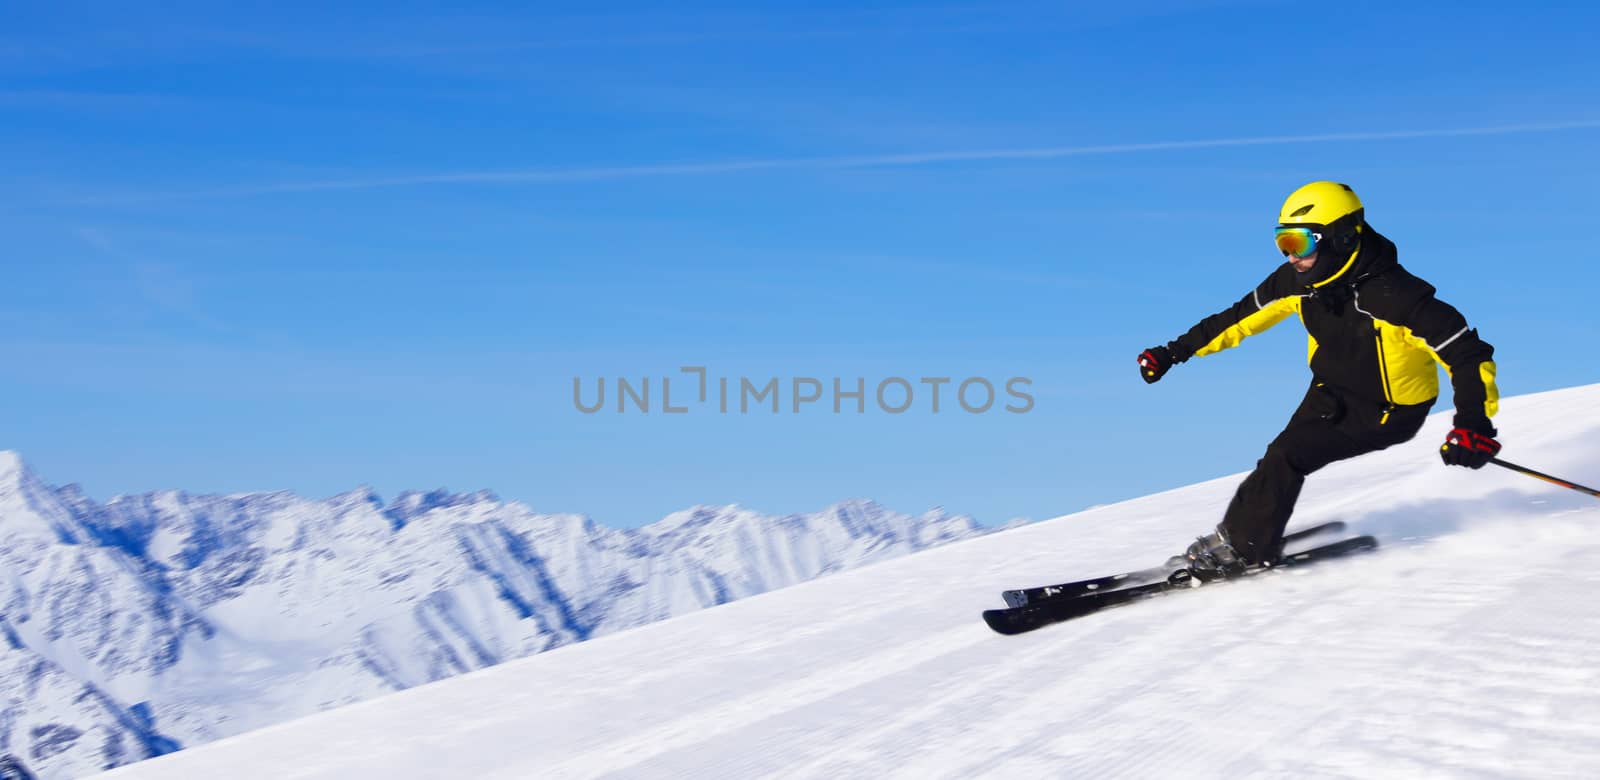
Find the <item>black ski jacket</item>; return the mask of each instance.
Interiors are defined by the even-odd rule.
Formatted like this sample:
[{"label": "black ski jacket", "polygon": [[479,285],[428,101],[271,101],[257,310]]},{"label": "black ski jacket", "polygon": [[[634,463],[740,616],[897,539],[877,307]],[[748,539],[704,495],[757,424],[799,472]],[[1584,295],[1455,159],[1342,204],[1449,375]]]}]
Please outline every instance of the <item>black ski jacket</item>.
[{"label": "black ski jacket", "polygon": [[1458,310],[1434,296],[1435,288],[1399,265],[1395,244],[1362,223],[1357,244],[1342,268],[1327,280],[1313,285],[1302,284],[1292,266],[1285,262],[1235,305],[1207,318],[1167,345],[1176,363],[1237,346],[1244,338],[1267,330],[1292,314],[1299,315],[1309,334],[1309,365],[1316,379],[1384,407],[1383,422],[1394,407],[1431,404],[1439,394],[1436,362],[1444,367],[1452,380],[1456,425],[1495,434],[1490,419],[1499,410],[1492,346],[1482,340]]}]

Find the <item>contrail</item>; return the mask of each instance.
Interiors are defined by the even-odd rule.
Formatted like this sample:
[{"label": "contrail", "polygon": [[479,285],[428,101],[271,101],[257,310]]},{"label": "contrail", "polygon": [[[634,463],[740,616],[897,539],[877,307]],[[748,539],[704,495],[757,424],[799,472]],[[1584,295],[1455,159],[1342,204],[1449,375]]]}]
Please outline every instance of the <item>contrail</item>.
[{"label": "contrail", "polygon": [[1579,120],[1562,122],[1445,129],[1270,136],[1081,146],[945,151],[880,155],[819,157],[629,166],[487,171],[304,181],[124,198],[75,199],[72,204],[102,204],[114,202],[232,198],[282,194],[437,185],[547,183],[639,178],[713,175],[772,170],[878,168],[920,166],[947,163],[1019,160],[1040,160],[1131,153],[1233,147],[1373,141],[1553,132],[1562,130],[1600,128],[1600,120]]}]

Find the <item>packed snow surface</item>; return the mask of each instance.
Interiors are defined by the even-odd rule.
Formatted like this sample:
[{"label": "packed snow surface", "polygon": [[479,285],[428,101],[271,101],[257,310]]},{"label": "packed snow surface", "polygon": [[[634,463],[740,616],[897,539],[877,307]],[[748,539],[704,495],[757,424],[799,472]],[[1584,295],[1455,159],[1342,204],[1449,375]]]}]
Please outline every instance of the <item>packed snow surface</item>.
[{"label": "packed snow surface", "polygon": [[[1016,637],[995,636],[979,621],[979,611],[999,605],[999,590],[1139,567],[1164,557],[1216,521],[1238,479],[1234,476],[966,541],[624,632],[133,765],[105,776],[118,778],[671,777],[1235,777],[1242,774],[1305,777],[1598,777],[1600,766],[1600,501],[1492,466],[1480,471],[1444,467],[1435,453],[1449,422],[1442,413],[1410,444],[1327,468],[1308,483],[1294,526],[1340,518],[1385,544],[1379,553],[1177,594]],[[1506,400],[1499,422],[1507,459],[1590,484],[1600,482],[1600,385]]]}]

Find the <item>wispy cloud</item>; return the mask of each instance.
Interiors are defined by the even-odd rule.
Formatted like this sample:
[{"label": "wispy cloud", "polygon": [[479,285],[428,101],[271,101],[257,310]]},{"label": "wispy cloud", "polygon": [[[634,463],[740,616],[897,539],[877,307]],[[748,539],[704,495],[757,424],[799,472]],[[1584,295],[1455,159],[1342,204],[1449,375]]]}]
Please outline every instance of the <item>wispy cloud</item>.
[{"label": "wispy cloud", "polygon": [[1523,134],[1600,128],[1600,119],[1461,128],[1243,137],[1118,144],[926,152],[872,155],[810,157],[554,169],[520,169],[294,181],[193,191],[67,200],[71,205],[109,205],[122,203],[240,198],[274,195],[412,187],[478,184],[531,184],[647,178],[721,175],[764,171],[887,168],[980,162],[1057,159],[1135,153],[1278,145],[1363,142],[1454,137]]},{"label": "wispy cloud", "polygon": [[83,226],[74,231],[80,240],[110,258],[124,265],[129,273],[130,287],[145,304],[155,310],[178,316],[214,332],[232,332],[233,328],[202,310],[194,279],[175,265],[148,261],[136,256],[128,251],[105,231],[97,227]]},{"label": "wispy cloud", "polygon": [[123,93],[62,90],[34,89],[30,90],[0,90],[0,108],[11,106],[35,107],[40,106],[52,108],[129,109],[145,110],[176,105],[189,101],[178,96],[142,93]]},{"label": "wispy cloud", "polygon": [[0,59],[31,60],[37,65],[70,65],[121,60],[129,56],[232,56],[241,50],[291,59],[354,60],[420,59],[505,54],[561,48],[667,47],[863,36],[949,34],[1047,28],[1064,31],[1138,22],[1153,17],[1196,12],[1232,5],[1256,5],[1274,0],[1130,0],[1094,7],[1069,8],[1044,0],[996,5],[977,2],[912,3],[866,8],[730,10],[713,13],[664,9],[626,14],[504,15],[463,12],[392,13],[380,20],[363,13],[324,9],[263,16],[235,9],[198,14],[182,22],[162,20],[157,25],[137,16],[100,20],[98,28],[72,27],[70,35],[0,37]]}]

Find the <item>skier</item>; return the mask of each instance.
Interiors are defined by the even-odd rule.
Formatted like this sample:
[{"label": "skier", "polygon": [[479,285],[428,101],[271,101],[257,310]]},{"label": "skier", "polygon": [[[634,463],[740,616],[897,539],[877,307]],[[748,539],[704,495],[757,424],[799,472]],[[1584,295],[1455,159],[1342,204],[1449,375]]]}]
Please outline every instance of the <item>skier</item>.
[{"label": "skier", "polygon": [[1278,561],[1284,531],[1306,476],[1329,464],[1408,441],[1417,435],[1438,394],[1437,361],[1450,375],[1456,412],[1440,454],[1446,464],[1482,468],[1501,448],[1490,420],[1499,406],[1492,349],[1453,307],[1434,297],[1435,287],[1406,271],[1397,261],[1396,246],[1365,222],[1363,204],[1348,185],[1318,180],[1293,191],[1282,207],[1274,240],[1287,261],[1236,304],[1203,320],[1173,342],[1145,350],[1137,359],[1145,382],[1158,382],[1174,364],[1227,349],[1297,313],[1309,333],[1310,388],[1288,423],[1238,489],[1216,530],[1191,544],[1185,554],[1191,573],[1205,582]]}]

